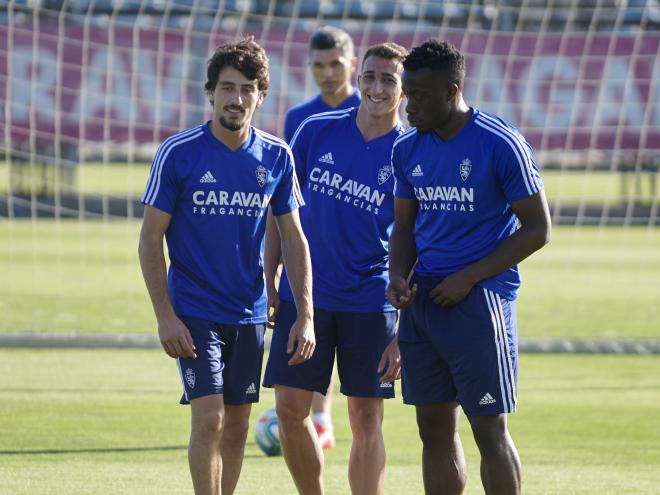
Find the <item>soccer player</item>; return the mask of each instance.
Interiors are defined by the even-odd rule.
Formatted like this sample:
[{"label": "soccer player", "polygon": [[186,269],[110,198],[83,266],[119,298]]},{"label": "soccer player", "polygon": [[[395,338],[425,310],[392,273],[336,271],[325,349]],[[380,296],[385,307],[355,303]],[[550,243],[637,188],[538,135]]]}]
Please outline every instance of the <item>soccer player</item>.
[{"label": "soccer player", "polygon": [[[465,73],[464,56],[449,43],[431,40],[413,49],[404,61],[403,90],[408,99],[406,110],[412,128],[394,143],[392,158],[395,178],[395,225],[390,241],[390,270],[389,301],[402,310],[398,336],[402,362],[403,402],[415,405],[419,431],[423,446],[423,479],[426,493],[462,494],[466,479],[465,461],[457,429],[459,404],[467,416],[481,456],[482,481],[486,495],[520,493],[520,461],[508,431],[506,414],[515,411],[517,367],[516,297],[520,283],[517,264],[549,241],[550,231],[549,211],[532,149],[519,132],[501,119],[467,106],[462,95]],[[416,261],[411,286],[406,279]]]},{"label": "soccer player", "polygon": [[[170,137],[158,148],[143,199],[145,206],[139,249],[142,271],[156,315],[160,340],[166,354],[176,359],[184,390],[181,402],[191,404],[191,433],[189,447],[189,463],[195,494],[233,494],[241,469],[251,404],[258,401],[267,306],[262,267],[266,214],[270,204],[281,233],[284,261],[291,281],[298,315],[291,323],[289,340],[294,348],[289,365],[308,360],[314,349],[311,298],[311,268],[308,248],[296,210],[303,204],[290,149],[283,141],[251,126],[252,115],[262,103],[269,85],[268,60],[264,51],[251,37],[219,47],[208,62],[206,92],[213,109],[213,120]],[[166,275],[162,237],[166,237],[171,265]]]},{"label": "soccer player", "polygon": [[[360,104],[360,92],[352,86],[351,80],[356,68],[357,60],[354,54],[354,44],[349,34],[338,28],[330,26],[324,26],[315,31],[309,40],[309,53],[311,70],[320,93],[310,100],[292,108],[287,113],[285,119],[285,140],[290,143],[294,133],[301,123],[311,115],[328,111],[356,107]],[[334,374],[326,394],[315,393],[312,402],[312,419],[323,448],[331,448],[335,446],[335,440],[331,416],[332,393],[334,386]],[[279,303],[276,289],[273,284],[268,290],[272,319],[276,316]]]},{"label": "soccer player", "polygon": [[[381,429],[385,398],[394,397],[393,382],[400,374],[398,345],[395,338],[396,312],[386,299],[388,255],[387,244],[393,221],[393,182],[390,159],[393,142],[403,132],[397,116],[402,96],[400,73],[406,50],[392,42],[369,47],[364,56],[358,82],[363,101],[358,108],[328,112],[311,116],[302,123],[291,140],[296,166],[306,205],[301,211],[301,222],[310,244],[314,284],[313,292],[314,320],[317,347],[311,360],[296,367],[287,366],[291,351],[286,330],[295,319],[288,269],[283,273],[280,288],[281,303],[275,326],[263,385],[276,387],[276,403],[283,453],[299,493],[307,495],[323,494],[323,451],[308,415],[313,392],[325,393],[330,381],[336,353],[342,393],[348,396],[348,410],[353,439],[349,462],[349,482],[353,494],[377,494],[381,492],[385,468],[385,451]],[[274,279],[279,241],[269,232],[267,239],[266,277],[270,282]]]},{"label": "soccer player", "polygon": [[310,100],[293,107],[286,114],[284,126],[284,134],[286,141],[290,143],[294,133],[302,122],[311,115],[328,111],[357,107],[360,103],[360,95],[358,90],[352,86],[351,80],[357,65],[357,58],[355,57],[353,40],[348,33],[336,27],[330,26],[323,26],[313,33],[309,42],[309,62],[315,82],[319,89],[319,94]]}]

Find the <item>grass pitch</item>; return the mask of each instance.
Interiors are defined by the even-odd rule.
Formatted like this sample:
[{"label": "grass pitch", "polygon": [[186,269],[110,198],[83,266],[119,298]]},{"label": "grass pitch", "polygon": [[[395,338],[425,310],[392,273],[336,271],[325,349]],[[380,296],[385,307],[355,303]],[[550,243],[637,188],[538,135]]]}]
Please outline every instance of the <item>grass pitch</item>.
[{"label": "grass pitch", "polygon": [[[0,271],[6,283],[0,284],[0,332],[38,331],[50,332],[155,333],[155,321],[139,268],[137,246],[140,223],[134,220],[113,221],[39,220],[11,221],[1,220],[0,228]],[[660,229],[616,228],[580,228],[556,227],[550,244],[523,262],[521,268],[523,283],[518,306],[520,337],[601,338],[660,338],[660,330],[652,322],[660,321]]]},{"label": "grass pitch", "polygon": [[[172,494],[193,493],[188,473],[186,451],[189,417],[188,407],[177,405],[180,389],[175,363],[158,350],[0,350],[0,495]],[[522,355],[519,389],[519,412],[510,416],[510,427],[522,458],[524,493],[546,495],[585,494],[657,494],[657,467],[660,463],[660,429],[656,418],[660,405],[660,358],[623,356]],[[385,427],[388,460],[385,494],[422,494],[420,446],[416,431],[414,409],[397,398],[386,402]],[[250,432],[243,471],[236,494],[292,495],[295,491],[282,457],[266,458],[258,449]],[[337,448],[326,452],[326,488],[328,495],[349,494],[346,463],[350,442],[344,397],[336,395],[333,413],[337,436]],[[479,481],[477,452],[463,417],[461,430],[469,467],[467,495],[483,493]],[[262,390],[262,402],[254,406],[252,418],[273,404],[273,391]]]}]

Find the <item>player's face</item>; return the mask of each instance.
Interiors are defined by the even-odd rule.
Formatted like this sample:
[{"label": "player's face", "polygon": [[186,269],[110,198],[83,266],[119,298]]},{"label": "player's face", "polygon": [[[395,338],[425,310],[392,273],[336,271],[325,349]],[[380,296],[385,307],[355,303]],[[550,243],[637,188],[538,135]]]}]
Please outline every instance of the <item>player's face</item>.
[{"label": "player's face", "polygon": [[342,49],[338,48],[331,48],[333,49],[311,50],[310,57],[310,64],[315,81],[322,94],[327,96],[346,91],[350,83],[351,77],[355,69],[355,59],[349,57],[343,53]]},{"label": "player's face", "polygon": [[245,127],[250,125],[254,111],[262,104],[264,95],[258,88],[258,81],[249,79],[236,69],[230,66],[223,68],[220,72],[217,84],[214,90],[206,92],[214,110],[214,121],[218,122],[221,126],[231,131],[238,131]]},{"label": "player's face", "polygon": [[358,84],[362,99],[362,103],[369,114],[376,117],[390,114],[397,111],[402,98],[402,92],[401,77],[402,67],[401,63],[393,59],[388,59],[375,56],[370,56],[363,62],[362,71],[358,78]]},{"label": "player's face", "polygon": [[455,84],[450,83],[446,76],[441,72],[432,70],[427,67],[413,71],[403,71],[402,82],[403,91],[407,99],[406,111],[410,125],[416,127],[419,132],[429,132],[443,128],[448,125],[452,117],[452,111],[457,93],[457,88]]}]

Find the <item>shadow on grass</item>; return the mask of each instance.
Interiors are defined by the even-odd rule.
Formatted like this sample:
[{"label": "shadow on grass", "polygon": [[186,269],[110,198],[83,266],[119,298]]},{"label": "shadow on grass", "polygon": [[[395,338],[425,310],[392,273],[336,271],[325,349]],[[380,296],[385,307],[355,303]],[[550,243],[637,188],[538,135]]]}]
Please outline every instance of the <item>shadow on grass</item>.
[{"label": "shadow on grass", "polygon": [[[79,454],[102,454],[111,453],[134,452],[176,451],[178,450],[187,451],[188,445],[179,445],[175,446],[139,447],[96,448],[78,449],[42,449],[4,450],[0,450],[0,456],[5,455],[15,456],[26,455],[56,455]],[[262,455],[254,455],[246,454],[244,458],[260,458],[265,457]]]}]

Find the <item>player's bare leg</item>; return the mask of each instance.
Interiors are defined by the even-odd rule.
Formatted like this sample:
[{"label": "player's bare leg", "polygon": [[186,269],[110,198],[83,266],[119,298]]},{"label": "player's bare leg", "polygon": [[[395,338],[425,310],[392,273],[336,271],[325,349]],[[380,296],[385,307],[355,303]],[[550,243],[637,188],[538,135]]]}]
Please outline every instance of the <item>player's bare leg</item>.
[{"label": "player's bare leg", "polygon": [[334,448],[336,444],[331,414],[332,400],[335,378],[333,373],[329,386],[325,395],[315,392],[312,399],[312,421],[319,437],[320,442],[323,449]]},{"label": "player's bare leg", "polygon": [[224,424],[221,443],[222,473],[221,479],[222,495],[231,495],[234,493],[240,474],[244,456],[245,445],[249,427],[249,419],[251,408],[251,403],[240,405],[226,405]]},{"label": "player's bare leg", "polygon": [[453,402],[423,406],[416,406],[417,421],[419,430],[419,434],[423,444],[423,475],[425,494],[430,495],[435,494],[458,495],[463,492],[467,477],[467,470],[463,451],[458,432],[458,404]]},{"label": "player's bare leg", "polygon": [[210,395],[191,400],[191,432],[188,451],[188,458],[195,495],[219,495],[222,473],[222,461],[220,448],[222,437],[224,418],[224,403],[222,395]]},{"label": "player's bare leg", "polygon": [[312,398],[312,392],[306,390],[280,385],[275,386],[276,394],[276,408],[278,419],[281,447],[289,470],[300,494],[309,495],[323,495],[323,465],[324,461],[323,452],[309,414]]},{"label": "player's bare leg", "polygon": [[521,467],[519,458],[516,448],[508,431],[506,414],[490,416],[475,416],[469,417],[474,437],[481,455],[481,472],[482,482],[486,495],[498,495],[502,494],[513,495],[521,493]]},{"label": "player's bare leg", "polygon": [[349,482],[353,495],[375,495],[381,493],[385,474],[385,463],[386,457],[382,429],[384,402],[383,398],[369,397],[348,397],[348,407],[349,417],[353,438],[349,461]]}]

